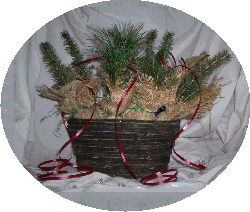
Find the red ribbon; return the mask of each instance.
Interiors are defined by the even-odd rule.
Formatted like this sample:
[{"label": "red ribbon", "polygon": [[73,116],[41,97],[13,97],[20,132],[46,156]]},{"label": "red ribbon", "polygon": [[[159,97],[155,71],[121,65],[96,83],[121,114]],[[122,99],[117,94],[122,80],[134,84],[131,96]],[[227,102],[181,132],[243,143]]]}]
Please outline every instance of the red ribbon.
[{"label": "red ribbon", "polygon": [[[42,181],[51,180],[57,180],[74,178],[88,175],[92,173],[93,173],[93,168],[79,165],[75,164],[69,162],[71,158],[69,159],[62,159],[60,156],[61,152],[77,137],[83,132],[88,125],[92,119],[94,114],[95,108],[94,108],[93,112],[90,118],[83,128],[76,133],[72,138],[68,129],[68,124],[66,120],[65,122],[65,126],[67,130],[70,137],[71,137],[69,141],[68,141],[63,145],[59,151],[59,159],[52,160],[46,161],[38,165],[38,169],[39,168],[44,171],[54,171],[49,173],[40,175],[38,176],[38,180]],[[77,168],[89,170],[87,173],[80,172],[77,174],[73,175],[63,176],[54,177],[55,175],[64,174],[68,172],[66,171],[56,171],[57,170],[65,167],[69,166]],[[61,164],[54,166],[44,167],[43,165],[51,163],[55,163],[56,162],[60,162]],[[96,99],[94,91],[91,87],[88,86],[93,96],[95,101],[95,106],[96,104]],[[81,79],[77,78],[77,80],[82,81],[86,84],[88,85],[89,84]],[[65,117],[63,112],[62,111],[62,116],[65,121]]]},{"label": "red ribbon", "polygon": [[74,67],[88,62],[102,58],[100,57],[94,57],[96,58],[92,58],[81,62],[74,65]]},{"label": "red ribbon", "polygon": [[[152,175],[147,176],[141,179],[140,182],[145,185],[149,185],[154,186],[152,185],[157,185],[165,183],[172,181],[172,182],[177,181],[177,177],[176,177],[178,173],[176,169],[168,169],[170,170],[166,170],[159,172],[158,172]],[[128,93],[132,88],[137,80],[138,76],[136,75],[135,79],[132,82],[122,97],[118,105],[116,112],[115,125],[116,137],[119,150],[124,163],[126,167],[132,176],[139,181],[138,179],[131,169],[127,162],[121,147],[118,134],[117,126],[116,119],[117,121],[117,116],[119,113],[119,109],[123,101],[127,95]],[[146,183],[149,181],[158,178],[165,178],[163,177],[168,178],[163,181],[155,183]],[[177,172],[173,175],[163,175],[168,172],[173,172],[173,171]],[[126,67],[128,68],[137,74],[136,70],[130,67]]]},{"label": "red ribbon", "polygon": [[[198,105],[192,117],[191,118],[184,126],[175,137],[173,141],[173,145],[174,145],[176,140],[179,136],[190,124],[192,122],[198,111],[201,103],[201,95],[200,93],[200,97]],[[183,161],[188,164],[202,170],[205,170],[206,168],[206,167],[200,164],[195,164],[187,160],[181,156],[176,152],[174,148],[173,149],[174,153]],[[182,61],[184,65],[178,65],[187,69],[194,75],[199,86],[200,91],[201,90],[200,83],[197,76],[194,72],[193,70],[186,66],[186,64],[183,58],[181,58]],[[167,68],[171,68],[163,60],[160,54],[158,55],[161,61]],[[170,53],[175,63],[175,68],[177,67],[176,64],[175,60],[172,54]]]},{"label": "red ribbon", "polygon": [[[145,185],[149,185],[151,186],[158,185],[170,182],[170,181],[173,182],[177,181],[177,176],[178,172],[177,169],[168,169],[170,170],[165,170],[145,177],[140,180],[141,183]],[[124,163],[128,170],[134,178],[138,180],[136,176],[131,169],[127,162],[121,147],[118,134],[116,120],[117,116],[119,113],[119,109],[124,99],[132,88],[137,80],[137,75],[131,84],[122,97],[118,105],[116,113],[115,124],[116,137],[119,150]],[[199,109],[201,100],[201,96],[200,95],[200,100],[195,112],[191,118],[179,132],[175,137],[173,141],[173,145],[174,145],[176,140],[183,131],[187,128],[194,118]],[[206,167],[200,164],[198,165],[191,162],[180,156],[173,148],[174,153],[183,161],[197,168],[204,170]],[[200,84],[196,75],[191,69],[187,67],[185,62],[182,57],[181,60],[183,61],[184,65],[179,65],[186,68],[191,71],[192,75],[193,73],[200,87]],[[159,182],[151,183],[146,183],[151,180],[157,179],[158,178],[168,178],[164,180]],[[169,68],[173,69],[169,66],[167,64],[162,58],[160,54],[159,53],[159,57],[162,63],[168,68]],[[175,64],[175,68],[177,67],[175,59],[171,53],[171,55]],[[169,172],[175,172],[175,174],[169,175],[165,174]],[[136,73],[137,73],[133,68],[129,67],[126,68],[128,68]]]},{"label": "red ribbon", "polygon": [[[94,114],[95,108],[91,116],[91,117],[81,130],[79,130],[72,138],[70,135],[67,122],[64,123],[71,139],[65,143],[59,152],[59,159],[52,160],[46,161],[42,163],[38,166],[41,170],[46,171],[54,171],[46,174],[41,175],[37,178],[41,181],[52,180],[57,180],[74,178],[84,176],[93,173],[93,169],[89,167],[73,164],[68,161],[71,159],[64,159],[60,158],[60,154],[64,149],[67,146],[78,136],[83,132],[88,125],[92,119]],[[141,183],[145,185],[151,185],[151,186],[163,184],[169,182],[173,182],[177,181],[177,175],[178,173],[176,169],[168,169],[170,170],[165,170],[145,177],[140,180]],[[129,166],[127,162],[121,147],[118,134],[117,126],[116,122],[118,113],[121,105],[123,101],[136,82],[139,77],[136,75],[135,79],[132,82],[122,97],[119,103],[116,111],[115,124],[116,137],[119,150],[124,163],[128,170],[134,178],[139,181]],[[89,172],[83,173],[79,173],[74,175],[54,177],[50,177],[50,176],[67,173],[66,171],[55,171],[57,170],[62,168],[68,166],[84,169],[90,170]],[[179,136],[187,127],[191,123],[195,116],[200,106],[201,98],[200,95],[200,100],[196,110],[192,117],[179,132],[175,137],[173,141],[173,145]],[[206,167],[200,164],[198,165],[191,162],[180,156],[173,148],[174,153],[183,161],[188,164],[197,168],[204,170]],[[191,69],[187,67],[185,62],[182,57],[181,59],[185,65],[180,65],[190,70],[195,77],[200,87],[200,84],[196,75]],[[54,162],[60,162],[62,163],[56,166],[46,167],[41,167],[45,164],[52,163]],[[146,183],[149,181],[158,178],[168,178],[160,182],[150,183]],[[80,62],[75,66],[94,60],[98,59],[101,57],[98,57]],[[161,57],[159,53],[159,57],[162,63],[168,68],[172,69]],[[93,89],[89,87],[89,88],[93,95],[95,100],[95,106],[96,104],[96,98]],[[131,70],[136,74],[138,73],[134,69],[130,67],[125,67]],[[171,55],[175,64],[175,68],[177,67],[175,59],[171,53]],[[168,175],[169,172],[175,172],[175,174]],[[65,119],[63,112],[62,114],[63,119]],[[84,81],[81,79],[77,78],[77,80]],[[87,84],[87,82],[84,83]]]}]

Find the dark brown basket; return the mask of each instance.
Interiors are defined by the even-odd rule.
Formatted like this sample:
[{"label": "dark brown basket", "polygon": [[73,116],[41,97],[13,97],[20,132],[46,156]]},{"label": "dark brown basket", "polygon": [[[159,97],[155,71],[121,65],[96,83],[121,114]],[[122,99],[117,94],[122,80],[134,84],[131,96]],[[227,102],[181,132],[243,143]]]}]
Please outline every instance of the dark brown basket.
[{"label": "dark brown basket", "polygon": [[[128,164],[135,175],[139,178],[167,169],[172,151],[172,147],[173,139],[180,129],[180,120],[170,121],[155,121],[133,120],[117,120],[117,126],[120,143]],[[76,157],[76,163],[80,165],[92,167],[95,171],[107,174],[110,176],[119,176],[127,178],[133,178],[125,166],[120,154],[117,143],[115,129],[115,119],[103,119],[101,120],[92,120],[85,130],[74,140],[74,153]],[[72,136],[86,124],[88,120],[71,118],[68,121],[69,130]]]}]

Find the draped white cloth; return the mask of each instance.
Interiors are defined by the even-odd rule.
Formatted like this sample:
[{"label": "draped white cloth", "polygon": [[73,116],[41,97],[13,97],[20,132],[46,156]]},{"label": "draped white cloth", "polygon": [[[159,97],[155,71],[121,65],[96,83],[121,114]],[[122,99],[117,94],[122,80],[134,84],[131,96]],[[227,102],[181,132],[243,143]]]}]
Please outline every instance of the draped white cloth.
[{"label": "draped white cloth", "polygon": [[[210,28],[195,18],[173,8],[145,2],[133,1],[121,1],[118,5],[116,0],[78,8],[68,12],[56,18],[37,31],[23,46],[14,59],[7,74],[4,84],[2,96],[2,116],[5,133],[14,153],[27,170],[36,177],[41,172],[36,166],[45,160],[57,159],[57,152],[68,139],[67,132],[63,126],[60,131],[61,137],[55,137],[54,132],[60,120],[60,116],[53,115],[41,122],[42,117],[50,114],[56,102],[39,97],[35,87],[44,84],[50,87],[54,82],[45,67],[38,47],[41,42],[48,41],[54,46],[59,56],[65,64],[70,63],[71,57],[65,52],[60,35],[60,31],[67,30],[75,39],[86,58],[92,57],[85,49],[93,42],[87,30],[90,28],[95,29],[99,27],[109,27],[118,21],[130,21],[134,23],[143,22],[146,30],[157,29],[159,33],[156,46],[160,44],[162,36],[167,29],[175,32],[175,37],[172,53],[178,62],[181,57],[186,58],[197,55],[206,50],[212,56],[224,49],[228,49],[233,54],[225,42]],[[232,61],[218,69],[214,74],[223,78],[220,84],[225,84],[222,89],[221,98],[217,99],[211,112],[206,115],[200,120],[194,120],[191,124],[181,135],[177,140],[175,149],[180,155],[194,163],[199,163],[202,159],[207,167],[204,173],[176,162],[180,160],[173,155],[170,162],[169,168],[177,168],[179,173],[177,182],[152,187],[143,185],[135,180],[118,177],[113,177],[97,172],[87,176],[75,179],[43,182],[43,185],[64,197],[78,203],[96,208],[115,210],[142,210],[167,205],[182,199],[202,189],[216,178],[227,166],[233,159],[240,147],[244,138],[250,114],[249,92],[244,72],[234,54]],[[62,152],[62,157],[69,158],[72,152],[70,145]],[[182,120],[181,127],[185,124],[187,120]],[[73,168],[68,170],[72,172],[77,172]],[[93,201],[93,197],[98,199],[100,201]],[[74,162],[74,158],[70,161]]]}]

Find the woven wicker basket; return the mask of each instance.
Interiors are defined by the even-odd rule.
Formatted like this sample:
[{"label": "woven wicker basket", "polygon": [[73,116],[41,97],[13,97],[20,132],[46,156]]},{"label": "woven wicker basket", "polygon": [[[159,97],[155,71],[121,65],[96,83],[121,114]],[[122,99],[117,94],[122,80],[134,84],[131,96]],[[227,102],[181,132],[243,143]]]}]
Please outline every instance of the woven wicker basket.
[{"label": "woven wicker basket", "polygon": [[[155,121],[133,120],[117,120],[117,126],[120,143],[128,164],[135,175],[139,178],[167,169],[172,151],[173,139],[180,129],[180,120],[168,121]],[[92,167],[95,171],[107,174],[110,176],[119,176],[127,178],[133,178],[125,166],[120,154],[117,143],[115,131],[115,119],[103,119],[101,120],[92,120],[85,130],[73,141],[74,149],[74,153],[76,157],[76,163],[80,165]],[[83,127],[88,120],[72,118],[68,120],[68,128],[72,136]]]}]

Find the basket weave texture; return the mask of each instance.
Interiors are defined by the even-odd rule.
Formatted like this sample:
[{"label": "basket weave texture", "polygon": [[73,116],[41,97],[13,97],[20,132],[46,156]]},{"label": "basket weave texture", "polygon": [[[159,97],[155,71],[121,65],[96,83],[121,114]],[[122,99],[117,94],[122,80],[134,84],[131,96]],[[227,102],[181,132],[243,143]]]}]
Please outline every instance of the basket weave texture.
[{"label": "basket weave texture", "polygon": [[[128,164],[135,175],[139,178],[167,169],[173,145],[173,139],[180,129],[180,120],[168,121],[156,121],[134,120],[119,119],[117,122],[117,126],[120,143]],[[133,178],[124,164],[118,148],[115,130],[115,119],[94,119],[89,124],[85,130],[73,141],[74,149],[74,153],[76,157],[76,163],[79,165],[91,167],[97,172],[105,173],[112,177],[117,176],[128,178]],[[72,136],[83,127],[87,123],[88,119],[80,119],[72,118],[68,120],[68,128]]]}]

